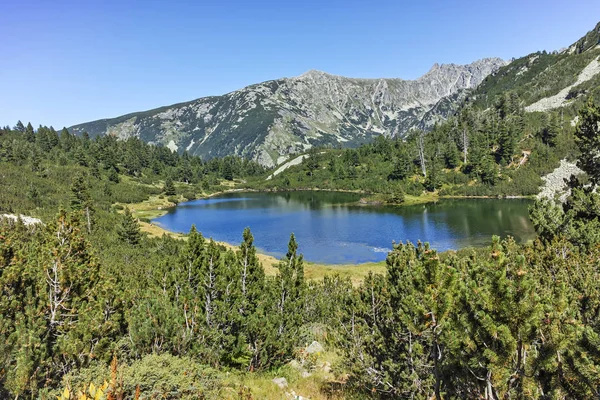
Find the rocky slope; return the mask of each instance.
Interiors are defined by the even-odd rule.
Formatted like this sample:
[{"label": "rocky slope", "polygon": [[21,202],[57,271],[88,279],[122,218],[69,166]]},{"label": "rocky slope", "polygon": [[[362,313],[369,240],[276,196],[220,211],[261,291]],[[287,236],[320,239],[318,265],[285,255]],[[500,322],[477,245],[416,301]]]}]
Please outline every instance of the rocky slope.
[{"label": "rocky slope", "polygon": [[86,131],[92,136],[111,134],[123,139],[134,136],[145,141],[164,145],[174,150],[185,151],[207,158],[232,154],[254,159],[266,166],[275,166],[287,160],[291,154],[301,152],[315,145],[356,146],[378,135],[395,136],[402,135],[416,127],[425,129],[456,110],[466,95],[466,90],[477,87],[483,79],[507,63],[497,57],[477,61],[468,65],[434,65],[430,71],[417,80],[387,79],[355,79],[332,75],[318,71],[310,71],[297,77],[274,80],[254,85],[220,96],[208,97],[144,112],[129,114],[117,118],[94,121],[70,127],[71,132],[80,134]]},{"label": "rocky slope", "polygon": [[498,96],[510,92],[516,94],[522,102],[527,112],[545,112],[560,108],[565,109],[578,109],[589,95],[597,97],[600,86],[600,22],[595,27],[579,40],[564,50],[551,52],[541,51],[516,59],[485,79],[469,97],[481,108],[485,108],[492,104]]}]

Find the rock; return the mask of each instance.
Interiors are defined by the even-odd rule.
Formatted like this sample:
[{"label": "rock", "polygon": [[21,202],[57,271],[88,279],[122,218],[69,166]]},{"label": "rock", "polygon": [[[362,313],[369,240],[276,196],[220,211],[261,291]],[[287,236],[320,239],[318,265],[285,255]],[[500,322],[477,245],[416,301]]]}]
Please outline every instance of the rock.
[{"label": "rock", "polygon": [[288,363],[288,367],[289,366],[293,369],[299,371],[304,371],[304,369],[302,365],[298,360],[294,359]]},{"label": "rock", "polygon": [[331,363],[330,363],[326,361],[326,363],[325,361],[321,367],[321,370],[326,373],[330,373],[331,371]]},{"label": "rock", "polygon": [[311,376],[312,374],[310,372],[306,371],[302,371],[301,376],[303,378],[307,378]]},{"label": "rock", "polygon": [[22,222],[25,226],[29,226],[33,225],[42,224],[42,221],[39,219],[23,215],[19,215],[19,216],[12,214],[0,214],[0,220],[6,219],[15,222],[20,218]]},{"label": "rock", "polygon": [[414,127],[430,129],[437,122],[453,114],[467,95],[467,90],[474,88],[490,74],[507,64],[502,59],[488,58],[465,65],[436,65],[426,74],[415,80],[391,79],[356,79],[333,75],[318,71],[310,71],[300,76],[273,80],[256,84],[219,96],[212,96],[144,112],[124,115],[120,117],[81,124],[69,128],[69,132],[81,134],[86,131],[92,136],[113,135],[122,140],[135,137],[181,152],[187,150],[189,154],[209,158],[236,155],[255,160],[265,166],[274,167],[295,154],[304,153],[315,143],[334,146],[366,141],[381,135],[403,137]]},{"label": "rock", "polygon": [[584,172],[573,163],[570,163],[563,159],[558,167],[552,172],[541,178],[545,182],[544,186],[540,188],[541,190],[537,197],[538,198],[544,198],[553,199],[557,194],[559,197],[561,202],[564,202],[570,193],[570,190],[565,182],[565,179],[569,179],[571,175],[577,175]]},{"label": "rock", "polygon": [[324,350],[323,346],[318,342],[316,341],[314,341],[305,349],[306,353],[311,354],[318,353],[322,353]]},{"label": "rock", "polygon": [[275,378],[271,381],[274,383],[282,389],[286,388],[288,385],[286,378],[282,377],[278,378]]}]

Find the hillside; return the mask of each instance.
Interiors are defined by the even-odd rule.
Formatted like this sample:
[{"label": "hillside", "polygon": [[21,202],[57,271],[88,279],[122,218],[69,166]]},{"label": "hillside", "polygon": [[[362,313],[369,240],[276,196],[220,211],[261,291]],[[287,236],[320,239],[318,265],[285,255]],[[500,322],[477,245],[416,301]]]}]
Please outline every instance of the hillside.
[{"label": "hillside", "polygon": [[479,87],[470,95],[476,107],[485,108],[492,104],[497,96],[510,91],[516,94],[523,102],[529,112],[554,110],[560,107],[565,107],[570,114],[574,114],[574,109],[581,107],[587,96],[600,93],[600,69],[598,61],[600,54],[600,22],[595,28],[563,51],[549,53],[545,51],[536,52],[512,61],[507,65],[485,78]]},{"label": "hillside", "polygon": [[221,96],[208,97],[144,112],[129,114],[117,118],[100,120],[73,126],[68,130],[79,135],[86,131],[92,136],[111,134],[120,138],[137,137],[147,142],[161,144],[180,152],[185,150],[194,155],[210,158],[234,154],[255,160],[265,166],[274,166],[283,162],[292,154],[304,151],[312,147],[325,145],[353,147],[371,140],[377,136],[402,136],[413,127],[427,128],[457,110],[465,94],[465,90],[474,88],[489,74],[506,63],[498,58],[480,60],[468,65],[434,65],[428,73],[414,81],[398,79],[353,79],[313,70],[294,78],[286,78],[259,83]]}]

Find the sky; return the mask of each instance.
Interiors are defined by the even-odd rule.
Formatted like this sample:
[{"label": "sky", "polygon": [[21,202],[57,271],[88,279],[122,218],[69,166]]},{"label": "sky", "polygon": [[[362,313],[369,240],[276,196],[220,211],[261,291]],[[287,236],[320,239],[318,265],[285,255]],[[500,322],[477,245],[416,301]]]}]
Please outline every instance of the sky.
[{"label": "sky", "polygon": [[220,95],[261,81],[299,75],[311,69],[356,78],[392,78],[415,79],[427,72],[434,63],[466,64],[485,57],[517,58],[539,50],[558,50],[576,41],[600,21],[600,0],[409,1],[401,0],[366,1],[344,0],[262,1],[194,0],[182,1],[0,0],[0,126],[13,125],[19,120],[59,128],[93,120],[113,117],[212,95]]}]

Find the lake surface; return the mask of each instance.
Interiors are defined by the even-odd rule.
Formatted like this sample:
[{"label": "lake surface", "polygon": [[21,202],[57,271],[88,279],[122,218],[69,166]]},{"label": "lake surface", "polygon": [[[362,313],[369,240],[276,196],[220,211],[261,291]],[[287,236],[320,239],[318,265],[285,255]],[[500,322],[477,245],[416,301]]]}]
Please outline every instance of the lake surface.
[{"label": "lake surface", "polygon": [[523,242],[535,237],[535,232],[528,218],[528,207],[531,201],[519,199],[445,199],[435,203],[411,206],[363,206],[355,204],[361,196],[357,194],[334,192],[303,192],[266,193],[235,193],[212,198],[182,203],[153,222],[171,231],[187,233],[193,223],[205,237],[234,244],[239,244],[245,227],[250,227],[255,239],[255,245],[263,252],[279,257],[285,255],[290,234],[295,234],[301,252],[308,261],[332,264],[352,264],[384,260],[394,241],[430,242],[432,247],[441,251],[472,246],[484,246],[490,244],[492,235],[513,236],[518,241]]}]

